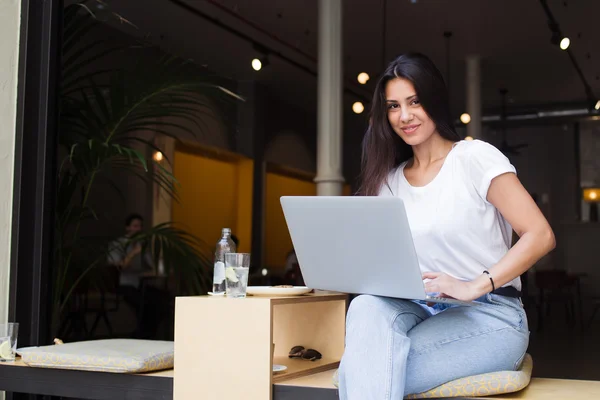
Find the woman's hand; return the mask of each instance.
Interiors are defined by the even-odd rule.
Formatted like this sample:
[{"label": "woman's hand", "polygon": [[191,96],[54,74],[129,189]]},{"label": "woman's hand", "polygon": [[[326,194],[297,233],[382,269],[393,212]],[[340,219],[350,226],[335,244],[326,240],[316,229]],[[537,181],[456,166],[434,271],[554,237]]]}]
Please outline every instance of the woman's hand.
[{"label": "woman's hand", "polygon": [[428,293],[439,293],[439,297],[448,297],[464,301],[471,301],[478,298],[486,292],[480,293],[478,286],[472,284],[472,282],[462,281],[440,272],[427,272],[422,275],[422,279],[429,279],[431,280],[425,283],[425,291]]}]

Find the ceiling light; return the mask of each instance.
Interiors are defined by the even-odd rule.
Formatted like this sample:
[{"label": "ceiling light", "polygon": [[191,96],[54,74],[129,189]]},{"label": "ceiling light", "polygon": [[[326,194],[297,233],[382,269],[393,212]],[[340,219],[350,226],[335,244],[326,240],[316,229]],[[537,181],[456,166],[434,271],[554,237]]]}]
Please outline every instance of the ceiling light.
[{"label": "ceiling light", "polygon": [[466,136],[464,140],[468,141],[472,141],[474,140],[473,137],[469,136]]},{"label": "ceiling light", "polygon": [[464,124],[468,124],[471,120],[471,118],[469,114],[467,113],[463,113],[460,117],[461,122]]},{"label": "ceiling light", "polygon": [[566,50],[569,47],[570,43],[570,39],[568,37],[564,37],[561,41],[560,43],[560,47],[562,50]]},{"label": "ceiling light", "polygon": [[362,102],[355,102],[352,106],[352,110],[357,114],[361,114],[364,110],[364,106]]},{"label": "ceiling light", "polygon": [[360,84],[366,84],[370,78],[368,74],[364,72],[362,72],[358,75],[357,79]]},{"label": "ceiling light", "polygon": [[158,151],[156,151],[153,155],[153,159],[157,162],[158,162],[162,161],[164,157],[162,152]]},{"label": "ceiling light", "polygon": [[600,101],[599,99],[596,103],[594,108],[596,109],[594,110],[600,110]]},{"label": "ceiling light", "polygon": [[252,63],[252,68],[256,71],[257,71],[261,70],[262,66],[262,61],[256,58],[254,60],[253,58],[251,65]]}]

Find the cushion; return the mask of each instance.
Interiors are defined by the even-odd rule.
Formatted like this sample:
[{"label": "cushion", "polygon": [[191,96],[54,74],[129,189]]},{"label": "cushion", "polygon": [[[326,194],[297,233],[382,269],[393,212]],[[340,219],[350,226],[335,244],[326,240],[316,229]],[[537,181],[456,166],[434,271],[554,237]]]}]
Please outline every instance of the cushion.
[{"label": "cushion", "polygon": [[[526,354],[519,370],[515,371],[504,371],[482,374],[458,379],[445,383],[426,392],[406,396],[407,399],[442,398],[473,396],[482,397],[510,393],[524,389],[530,383],[533,364],[532,356]],[[333,382],[336,387],[338,386],[338,371],[334,375]]]},{"label": "cushion", "polygon": [[77,342],[39,347],[30,347],[18,349],[17,353],[21,356],[23,362],[28,365],[34,367],[96,371],[120,373],[139,373],[173,368],[174,362],[174,343],[170,341],[161,341],[126,339],[108,339]]}]

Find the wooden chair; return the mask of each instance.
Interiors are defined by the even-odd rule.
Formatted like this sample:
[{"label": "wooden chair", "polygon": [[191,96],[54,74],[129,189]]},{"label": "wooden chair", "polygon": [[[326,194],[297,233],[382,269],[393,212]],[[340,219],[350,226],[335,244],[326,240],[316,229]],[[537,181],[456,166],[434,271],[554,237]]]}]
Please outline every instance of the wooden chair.
[{"label": "wooden chair", "polygon": [[596,315],[600,310],[600,297],[596,297],[592,299],[592,300],[594,304],[594,308],[592,312],[592,314],[587,325],[587,328],[590,328],[593,322]]},{"label": "wooden chair", "polygon": [[[90,280],[94,283],[90,285],[87,294],[88,298],[87,305],[85,312],[95,314],[95,319],[89,332],[89,336],[94,336],[100,322],[103,321],[107,328],[111,337],[113,336],[113,328],[108,315],[109,312],[115,312],[119,310],[121,301],[121,297],[119,289],[119,278],[120,272],[117,266],[110,265],[106,265],[90,271]],[[90,297],[94,300],[90,302]]]},{"label": "wooden chair", "polygon": [[554,270],[539,270],[535,272],[535,284],[538,290],[538,330],[542,329],[545,316],[549,315],[550,311],[550,305],[556,302],[564,304],[565,310],[565,315],[567,323],[573,323],[575,319],[576,287],[576,279],[569,276],[566,270],[552,269]]}]

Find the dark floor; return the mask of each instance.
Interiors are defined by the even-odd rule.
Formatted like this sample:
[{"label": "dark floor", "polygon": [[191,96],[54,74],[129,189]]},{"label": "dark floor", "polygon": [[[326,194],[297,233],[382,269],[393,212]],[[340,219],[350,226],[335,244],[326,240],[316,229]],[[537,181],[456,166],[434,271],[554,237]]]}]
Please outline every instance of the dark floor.
[{"label": "dark floor", "polygon": [[589,380],[600,380],[600,315],[597,315],[591,325],[587,326],[592,312],[591,306],[587,303],[584,307],[583,328],[580,317],[576,319],[577,325],[573,327],[567,324],[564,310],[559,307],[554,307],[546,318],[542,329],[538,331],[537,320],[537,310],[532,308],[528,310],[530,325],[530,344],[528,352],[532,355],[534,363],[533,376],[540,377]]}]

